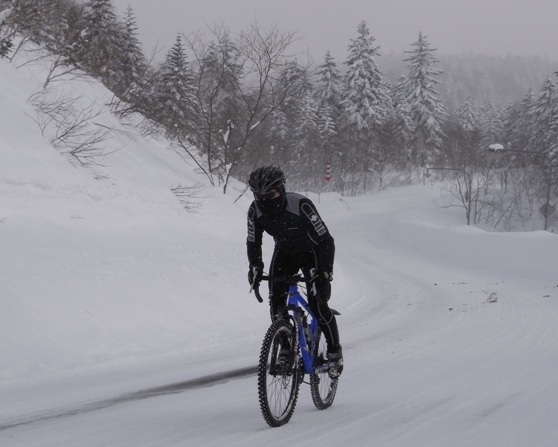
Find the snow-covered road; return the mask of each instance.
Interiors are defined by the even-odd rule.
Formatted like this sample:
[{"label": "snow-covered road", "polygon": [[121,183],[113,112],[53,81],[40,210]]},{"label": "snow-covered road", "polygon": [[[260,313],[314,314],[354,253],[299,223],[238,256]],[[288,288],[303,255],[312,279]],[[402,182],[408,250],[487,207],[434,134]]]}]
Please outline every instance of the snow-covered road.
[{"label": "snow-covered road", "polygon": [[[287,426],[271,430],[262,419],[257,400],[255,366],[265,321],[241,340],[227,339],[227,329],[222,327],[218,338],[205,348],[105,363],[61,372],[47,377],[3,383],[0,417],[0,446],[15,446],[232,446],[337,445],[411,447],[426,446],[555,447],[558,442],[558,355],[558,286],[550,262],[556,265],[558,249],[556,237],[542,232],[531,234],[496,234],[462,226],[460,214],[448,215],[432,203],[439,192],[428,186],[416,186],[358,198],[344,198],[334,195],[323,195],[318,205],[338,244],[332,307],[339,308],[346,366],[333,407],[325,411],[314,410],[308,386],[303,385],[295,414]],[[267,311],[243,290],[237,303],[264,320]],[[240,325],[253,321],[239,313],[232,317]],[[548,250],[548,255],[540,259],[540,251]],[[155,257],[149,262],[163,262]]]}]

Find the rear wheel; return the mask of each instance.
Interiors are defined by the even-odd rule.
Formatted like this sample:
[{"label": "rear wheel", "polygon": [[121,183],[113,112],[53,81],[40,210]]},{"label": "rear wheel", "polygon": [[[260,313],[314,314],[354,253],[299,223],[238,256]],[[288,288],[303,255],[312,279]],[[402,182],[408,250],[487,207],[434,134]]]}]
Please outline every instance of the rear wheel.
[{"label": "rear wheel", "polygon": [[326,368],[319,368],[327,364],[327,344],[319,328],[317,328],[312,349],[312,353],[314,360],[314,366],[318,372],[310,375],[310,383],[311,395],[316,408],[321,410],[329,408],[333,403],[336,394],[339,377],[332,378],[328,373]]},{"label": "rear wheel", "polygon": [[[285,424],[290,420],[296,405],[301,379],[300,367],[296,350],[296,330],[288,319],[280,319],[272,323],[265,336],[260,353],[258,372],[258,389],[260,408],[265,421],[272,427],[277,427]],[[283,355],[279,356],[282,349]]]}]

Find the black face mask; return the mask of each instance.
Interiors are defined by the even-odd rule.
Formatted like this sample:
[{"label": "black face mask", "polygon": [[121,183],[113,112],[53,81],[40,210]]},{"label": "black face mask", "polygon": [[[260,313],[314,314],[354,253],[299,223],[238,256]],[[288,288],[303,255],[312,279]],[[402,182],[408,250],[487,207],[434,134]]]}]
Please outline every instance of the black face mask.
[{"label": "black face mask", "polygon": [[283,211],[285,199],[285,194],[280,194],[279,196],[273,199],[263,200],[256,200],[257,205],[263,214],[267,216],[271,217],[275,216],[279,214]]}]

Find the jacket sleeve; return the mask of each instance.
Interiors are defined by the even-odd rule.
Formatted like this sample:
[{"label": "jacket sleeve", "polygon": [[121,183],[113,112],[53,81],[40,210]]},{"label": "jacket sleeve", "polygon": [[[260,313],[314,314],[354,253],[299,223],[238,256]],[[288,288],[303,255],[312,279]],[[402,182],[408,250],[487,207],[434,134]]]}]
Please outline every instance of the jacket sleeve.
[{"label": "jacket sleeve", "polygon": [[262,247],[263,227],[257,222],[255,205],[253,202],[248,210],[247,223],[247,252],[249,264],[263,268],[262,251]]},{"label": "jacket sleeve", "polygon": [[308,199],[301,201],[301,215],[305,223],[306,228],[309,235],[316,243],[315,251],[317,258],[317,269],[320,271],[333,272],[333,268],[335,253],[335,244],[334,239],[331,235],[327,227],[321,218],[314,204]]}]

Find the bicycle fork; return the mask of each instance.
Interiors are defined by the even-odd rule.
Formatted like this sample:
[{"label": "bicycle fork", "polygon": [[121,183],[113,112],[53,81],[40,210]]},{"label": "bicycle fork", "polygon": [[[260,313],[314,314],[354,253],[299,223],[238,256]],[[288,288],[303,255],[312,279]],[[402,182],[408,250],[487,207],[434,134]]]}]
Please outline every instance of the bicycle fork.
[{"label": "bicycle fork", "polygon": [[294,312],[293,318],[295,323],[295,327],[298,333],[297,334],[298,343],[300,348],[299,352],[300,357],[302,360],[303,372],[306,374],[313,374],[315,370],[313,362],[312,349],[312,335],[314,331],[312,330],[311,325],[308,324],[306,316],[302,314],[302,312],[299,308],[295,308],[293,314]]}]

